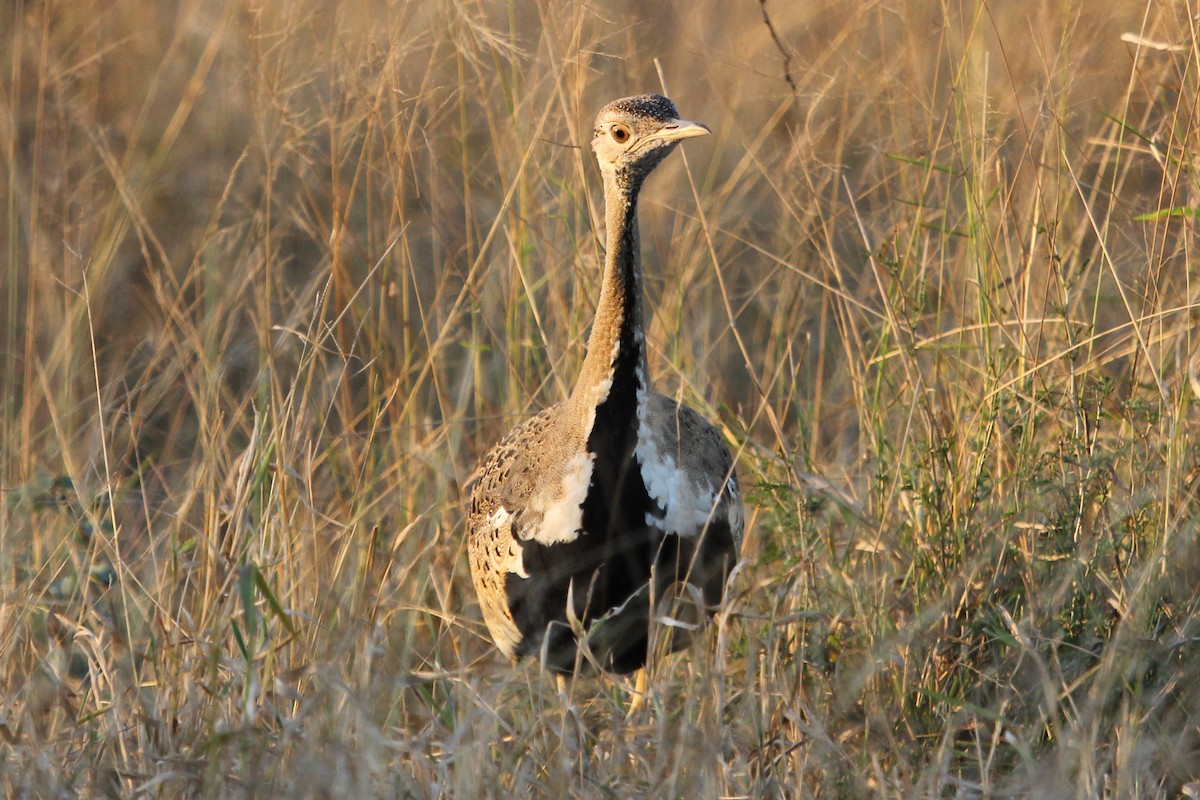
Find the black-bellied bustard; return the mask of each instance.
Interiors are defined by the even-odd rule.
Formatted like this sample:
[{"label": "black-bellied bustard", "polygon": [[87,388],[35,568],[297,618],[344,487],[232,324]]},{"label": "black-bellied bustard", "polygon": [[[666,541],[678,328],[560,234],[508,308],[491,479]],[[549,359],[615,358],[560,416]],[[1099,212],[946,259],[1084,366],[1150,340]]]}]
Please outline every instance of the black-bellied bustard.
[{"label": "black-bellied bustard", "polygon": [[[674,103],[660,95],[644,95],[613,101],[598,113],[592,146],[603,176],[607,246],[600,298],[581,374],[570,396],[517,426],[488,453],[471,500],[468,523],[469,563],[486,624],[497,646],[508,656],[541,655],[550,669],[567,674],[578,664],[578,631],[586,631],[587,646],[603,669],[624,674],[645,665],[652,621],[663,601],[692,603],[691,623],[701,622],[721,602],[726,580],[736,560],[743,527],[743,513],[732,458],[716,429],[696,411],[652,389],[647,368],[637,202],[645,178],[682,140],[710,133],[705,125],[680,119]],[[677,635],[673,647],[687,639]]]}]

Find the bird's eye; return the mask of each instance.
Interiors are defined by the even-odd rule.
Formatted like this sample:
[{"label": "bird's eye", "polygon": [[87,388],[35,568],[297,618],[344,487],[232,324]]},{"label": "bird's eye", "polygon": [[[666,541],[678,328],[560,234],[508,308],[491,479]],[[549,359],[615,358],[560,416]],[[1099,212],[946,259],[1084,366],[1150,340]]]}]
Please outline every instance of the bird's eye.
[{"label": "bird's eye", "polygon": [[611,129],[611,136],[616,142],[622,144],[629,140],[630,136],[630,133],[628,129],[621,125],[613,125]]}]

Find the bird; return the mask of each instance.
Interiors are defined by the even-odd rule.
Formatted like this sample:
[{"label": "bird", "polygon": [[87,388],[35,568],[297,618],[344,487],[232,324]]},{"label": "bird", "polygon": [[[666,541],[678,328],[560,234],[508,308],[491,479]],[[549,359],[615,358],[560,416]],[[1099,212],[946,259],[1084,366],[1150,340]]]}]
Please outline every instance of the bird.
[{"label": "bird", "polygon": [[680,650],[723,601],[726,583],[737,561],[745,520],[732,455],[715,427],[694,409],[656,391],[649,381],[637,208],[639,193],[647,177],[682,141],[711,133],[706,125],[681,118],[673,101],[656,93],[610,101],[597,114],[591,146],[603,177],[606,245],[600,294],[581,372],[569,396],[516,426],[484,456],[467,514],[467,546],[472,580],[489,634],[500,651],[513,660],[535,655],[560,679],[585,667],[623,675],[637,670],[642,679],[651,644],[651,622],[665,615],[673,622],[669,650]]}]

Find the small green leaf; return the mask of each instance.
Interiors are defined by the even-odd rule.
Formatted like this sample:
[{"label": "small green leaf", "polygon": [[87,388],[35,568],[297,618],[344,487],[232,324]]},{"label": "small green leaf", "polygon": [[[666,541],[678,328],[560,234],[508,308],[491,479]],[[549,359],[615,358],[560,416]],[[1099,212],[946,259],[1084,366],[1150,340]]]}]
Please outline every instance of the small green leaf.
[{"label": "small green leaf", "polygon": [[1135,216],[1135,220],[1140,222],[1153,221],[1158,221],[1172,217],[1188,217],[1200,219],[1200,208],[1192,207],[1173,207]]},{"label": "small green leaf", "polygon": [[239,592],[243,607],[243,613],[247,639],[252,642],[257,639],[257,613],[254,603],[254,574],[257,570],[252,563],[242,567],[238,575]]},{"label": "small green leaf", "polygon": [[939,165],[933,163],[927,158],[916,158],[897,153],[888,152],[883,155],[888,158],[901,163],[914,165],[929,169],[956,177],[960,177],[963,173],[952,168]]},{"label": "small green leaf", "polygon": [[251,565],[254,577],[254,582],[259,591],[267,602],[272,612],[284,626],[291,635],[295,636],[296,632],[290,617],[284,609],[261,572],[256,565]]},{"label": "small green leaf", "polygon": [[245,639],[235,619],[231,621],[234,638],[239,650],[242,654],[243,658],[246,662],[251,662],[251,657],[250,652]]},{"label": "small green leaf", "polygon": [[1010,721],[993,710],[951,696],[935,690],[918,686],[917,691],[931,699],[949,704],[955,707],[972,713],[989,720],[1006,725],[1011,725]]}]

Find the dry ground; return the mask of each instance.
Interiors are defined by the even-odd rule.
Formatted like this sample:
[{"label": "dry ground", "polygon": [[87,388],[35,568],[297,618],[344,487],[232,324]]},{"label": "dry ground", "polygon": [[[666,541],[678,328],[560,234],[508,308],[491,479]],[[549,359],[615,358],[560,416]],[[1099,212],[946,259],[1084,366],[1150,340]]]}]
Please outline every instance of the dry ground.
[{"label": "dry ground", "polygon": [[[1059,3],[912,0],[641,3],[277,0],[15,0],[0,7],[0,778],[5,796],[238,797],[1195,797],[1200,791],[1200,552],[1197,372],[1200,51],[1196,0]],[[565,395],[580,362],[600,273],[599,184],[587,145],[593,112],[609,98],[660,88],[660,74],[683,113],[714,128],[654,176],[642,211],[656,381],[717,420],[737,452],[752,519],[734,594],[703,642],[655,664],[649,706],[626,719],[627,694],[611,680],[579,680],[563,698],[534,665],[509,666],[490,648],[469,586],[463,542],[463,501],[475,461],[515,420]]]}]

